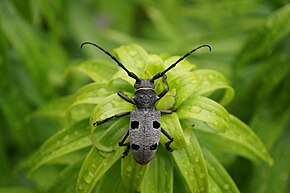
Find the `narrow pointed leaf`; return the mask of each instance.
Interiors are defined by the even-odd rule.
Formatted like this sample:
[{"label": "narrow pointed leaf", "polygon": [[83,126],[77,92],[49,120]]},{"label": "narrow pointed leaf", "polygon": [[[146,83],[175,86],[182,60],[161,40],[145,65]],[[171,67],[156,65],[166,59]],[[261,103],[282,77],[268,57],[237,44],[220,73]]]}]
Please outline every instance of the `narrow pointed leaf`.
[{"label": "narrow pointed leaf", "polygon": [[126,133],[129,128],[129,116],[121,118],[113,121],[110,121],[99,126],[91,136],[91,139],[95,147],[100,150],[105,151],[112,151],[117,148],[122,148],[118,146],[118,142],[121,140],[122,136]]},{"label": "narrow pointed leaf", "polygon": [[134,72],[137,76],[141,78],[144,72],[145,67],[148,61],[148,55],[146,51],[143,48],[136,44],[131,44],[129,45],[122,46],[118,48],[117,48],[114,50],[116,54],[116,55],[122,64],[130,71]]},{"label": "narrow pointed leaf", "polygon": [[136,162],[133,158],[131,153],[129,153],[121,162],[121,172],[123,183],[129,188],[138,191],[140,191],[141,186],[148,167],[148,163],[147,165],[141,165],[137,163]]},{"label": "narrow pointed leaf", "polygon": [[206,193],[208,189],[208,175],[206,166],[201,149],[200,148],[199,143],[196,138],[194,133],[188,129],[187,131],[191,133],[190,136],[190,140],[189,144],[185,147],[179,149],[172,152],[173,157],[180,171],[184,177],[191,192],[192,193],[200,192],[201,193]]},{"label": "narrow pointed leaf", "polygon": [[120,161],[117,161],[105,174],[102,178],[97,184],[95,193],[103,193],[108,192],[108,190],[113,193],[135,193],[135,191],[126,187],[123,183],[121,175],[121,172]]},{"label": "narrow pointed leaf", "polygon": [[272,165],[273,161],[267,150],[263,144],[260,140],[250,128],[244,123],[232,115],[230,115],[229,123],[228,128],[225,133],[213,133],[206,129],[195,127],[197,129],[201,129],[202,131],[198,133],[199,139],[205,142],[203,143],[207,146],[234,153],[248,158],[254,161],[262,160],[266,162],[270,165]]},{"label": "narrow pointed leaf", "polygon": [[107,81],[116,71],[117,70],[117,66],[113,64],[108,62],[104,62],[95,60],[87,60],[71,67],[70,69],[72,70],[76,70],[83,73],[89,77],[93,80],[97,82]]},{"label": "narrow pointed leaf", "polygon": [[212,100],[205,97],[192,95],[194,96],[189,97],[187,101],[184,102],[177,112],[179,119],[184,120],[199,120],[211,126],[212,129],[219,132],[224,132],[228,127],[229,115],[227,111],[223,106],[216,102]]},{"label": "narrow pointed leaf", "polygon": [[[179,121],[178,117],[176,113],[171,113],[173,114],[166,115],[162,115],[161,118],[161,124],[162,128],[168,132],[174,139],[174,142],[170,144],[173,149],[177,148],[176,149],[186,146],[187,144],[184,133]],[[170,140],[162,134],[161,135],[161,143],[164,144]]]},{"label": "narrow pointed leaf", "polygon": [[240,192],[235,184],[227,172],[224,168],[219,162],[209,151],[204,149],[204,151],[203,151],[207,167],[209,176],[211,178],[209,186],[209,192],[217,192],[214,190],[222,190],[219,192],[227,192],[238,193]]},{"label": "narrow pointed leaf", "polygon": [[[91,114],[90,125],[92,125],[97,121],[103,120],[107,118],[115,115],[119,113],[131,111],[134,107],[133,105],[123,100],[116,94],[113,94],[103,99],[95,108]],[[95,129],[95,128],[94,126],[92,129],[92,133]]]},{"label": "narrow pointed leaf", "polygon": [[171,157],[169,156],[170,152],[160,147],[158,150],[157,156],[151,161],[149,167],[145,176],[141,190],[142,193],[158,193],[162,192],[171,193],[173,192],[173,162]]},{"label": "narrow pointed leaf", "polygon": [[32,168],[33,171],[45,163],[69,153],[73,152],[88,146],[91,145],[91,140],[90,142],[89,135],[90,131],[88,123],[88,119],[85,119],[73,125],[68,128],[61,130],[45,142],[36,153],[33,157],[29,159],[29,164]]},{"label": "narrow pointed leaf", "polygon": [[224,89],[225,91],[224,95],[220,101],[221,104],[224,105],[228,104],[233,99],[234,95],[234,91],[232,87],[231,86],[230,87],[227,79],[220,73],[216,71],[212,70],[196,70],[195,73],[200,83],[200,85],[198,85],[197,93],[195,94],[206,96],[212,93],[217,90]]},{"label": "narrow pointed leaf", "polygon": [[80,171],[77,182],[76,193],[90,193],[96,184],[109,168],[121,157],[122,151],[120,150],[115,151],[111,152],[103,152],[98,150],[94,147],[92,147],[91,151],[90,151],[85,160]]}]

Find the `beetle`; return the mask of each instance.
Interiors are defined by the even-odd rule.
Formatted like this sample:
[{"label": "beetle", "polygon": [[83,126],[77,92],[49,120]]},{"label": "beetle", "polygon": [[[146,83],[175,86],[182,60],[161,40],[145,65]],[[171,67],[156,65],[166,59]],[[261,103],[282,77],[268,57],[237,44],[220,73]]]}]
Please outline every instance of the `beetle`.
[{"label": "beetle", "polygon": [[[137,75],[130,71],[115,57],[97,44],[90,42],[85,42],[81,44],[81,48],[85,45],[91,45],[96,47],[109,56],[113,60],[132,78],[136,81],[134,85],[135,91],[133,98],[130,98],[121,91],[117,93],[119,97],[136,106],[137,109],[127,112],[123,112],[93,123],[93,126],[101,125],[111,119],[130,115],[130,128],[123,136],[119,142],[119,146],[127,146],[123,154],[122,158],[124,158],[132,148],[133,157],[137,163],[144,165],[150,162],[153,158],[158,147],[160,139],[160,133],[164,134],[168,139],[169,141],[165,143],[166,149],[170,151],[174,151],[170,146],[174,139],[166,130],[161,127],[160,118],[161,120],[161,114],[171,114],[173,110],[155,110],[155,103],[163,97],[169,90],[169,86],[167,80],[166,73],[173,68],[180,62],[197,50],[203,47],[208,47],[211,52],[211,47],[208,45],[202,45],[193,49],[180,58],[163,71],[156,74],[150,79],[140,79]],[[162,82],[166,85],[165,89],[158,94],[156,94],[154,81],[162,77]],[[125,143],[125,142],[129,135],[130,137],[130,142]]]}]

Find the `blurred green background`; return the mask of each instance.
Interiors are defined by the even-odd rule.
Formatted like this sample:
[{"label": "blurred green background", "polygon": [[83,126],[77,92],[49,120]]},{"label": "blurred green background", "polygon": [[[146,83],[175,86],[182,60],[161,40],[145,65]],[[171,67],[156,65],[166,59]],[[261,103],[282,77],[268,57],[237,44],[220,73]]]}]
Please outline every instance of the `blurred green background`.
[{"label": "blurred green background", "polygon": [[249,193],[290,193],[289,173],[290,169],[290,132],[289,128],[290,102],[290,5],[288,0],[242,0],[238,1],[228,0],[126,0],[122,1],[94,0],[0,0],[0,7],[0,192],[44,192],[48,185],[47,180],[53,179],[55,172],[49,169],[42,171],[35,177],[27,177],[26,172],[20,169],[19,164],[32,153],[50,136],[61,128],[62,122],[56,118],[57,112],[51,112],[46,118],[31,116],[33,112],[43,105],[56,98],[73,93],[89,80],[79,74],[68,71],[67,68],[86,58],[109,59],[92,47],[81,51],[80,44],[85,41],[94,41],[109,51],[123,44],[138,43],[150,53],[183,54],[197,45],[208,44],[212,46],[213,52],[198,54],[188,59],[194,62],[198,68],[211,68],[219,71],[229,78],[236,92],[235,100],[226,108],[233,114],[251,126],[269,150],[275,162],[272,167],[262,163],[257,165],[243,158],[235,157],[229,160],[220,158],[242,192]]}]

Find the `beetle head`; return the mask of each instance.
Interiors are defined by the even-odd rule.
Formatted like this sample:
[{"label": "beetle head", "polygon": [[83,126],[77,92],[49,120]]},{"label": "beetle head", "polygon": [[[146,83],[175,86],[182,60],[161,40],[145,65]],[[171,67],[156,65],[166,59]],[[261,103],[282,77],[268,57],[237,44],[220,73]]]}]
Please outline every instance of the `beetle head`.
[{"label": "beetle head", "polygon": [[135,83],[134,86],[134,87],[136,90],[139,89],[143,88],[146,89],[153,89],[155,88],[154,81],[152,81],[149,79],[142,79],[138,78]]}]

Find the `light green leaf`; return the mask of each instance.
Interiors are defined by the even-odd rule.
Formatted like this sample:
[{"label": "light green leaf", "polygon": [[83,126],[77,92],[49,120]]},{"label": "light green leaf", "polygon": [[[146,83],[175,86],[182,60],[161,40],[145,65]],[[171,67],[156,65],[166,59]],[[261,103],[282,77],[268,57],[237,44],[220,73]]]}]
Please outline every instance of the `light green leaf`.
[{"label": "light green leaf", "polygon": [[99,103],[102,99],[102,98],[111,94],[107,89],[107,82],[99,83],[91,83],[86,85],[78,90],[74,96],[73,101],[69,108],[71,108],[77,105],[84,104],[95,104]]},{"label": "light green leaf", "polygon": [[168,155],[170,154],[165,148],[159,147],[158,150],[156,157],[151,161],[143,182],[141,190],[142,193],[158,193],[162,192],[171,193],[173,192],[173,163],[172,158]]},{"label": "light green leaf", "polygon": [[73,100],[73,96],[66,96],[54,100],[42,106],[34,112],[31,116],[32,119],[35,116],[49,116],[53,117],[64,118],[66,114],[67,109],[72,102]]},{"label": "light green leaf", "polygon": [[146,51],[143,48],[136,44],[131,44],[129,45],[125,45],[115,49],[114,51],[115,51],[117,57],[124,66],[130,71],[134,72],[137,76],[141,78],[145,78],[144,75],[144,70],[148,62],[148,55]]},{"label": "light green leaf", "polygon": [[120,149],[116,151],[110,152],[103,152],[98,150],[94,147],[92,147],[91,151],[90,151],[85,160],[82,166],[78,177],[76,189],[76,193],[90,193],[96,184],[109,168],[119,159],[120,159],[122,152]]},{"label": "light green leaf", "polygon": [[88,119],[86,119],[81,121],[74,124],[68,128],[61,130],[46,141],[34,155],[30,158],[26,164],[30,165],[32,171],[36,169],[42,165],[50,161],[60,157],[64,155],[78,150],[87,147],[92,144],[89,138],[90,129],[89,131]]},{"label": "light green leaf", "polygon": [[107,191],[114,193],[135,193],[135,191],[126,187],[123,183],[122,180],[121,173],[121,169],[120,164],[121,166],[121,161],[117,161],[105,174],[96,186],[96,190],[95,193],[102,193],[109,192]]},{"label": "light green leaf", "polygon": [[227,84],[229,84],[225,77],[220,73],[216,71],[212,70],[196,70],[194,73],[196,74],[198,79],[200,83],[200,85],[197,85],[198,87],[196,95],[202,95],[207,96],[214,92],[215,91],[221,89],[225,89],[225,92],[223,98],[221,99],[219,103],[223,105],[227,105],[233,99],[234,95],[234,91],[232,87]]},{"label": "light green leaf", "polygon": [[[270,50],[282,40],[288,36],[289,36],[290,30],[289,20],[290,14],[290,5],[288,4],[283,7],[279,9],[272,14],[270,16],[266,21],[264,25],[260,27],[254,35],[250,38],[248,40],[241,53],[237,57],[234,63],[237,67],[237,73],[240,74],[246,71],[241,71],[240,67],[247,65],[253,61],[257,60],[257,58],[262,58],[267,55]],[[253,45],[260,45],[257,47],[253,47]]]},{"label": "light green leaf", "polygon": [[205,157],[205,159],[209,175],[210,180],[209,181],[209,191],[210,193],[221,192],[221,193],[225,192],[238,193],[240,192],[235,184],[227,172],[224,168],[219,162],[208,150],[204,149],[203,150],[203,154]]},{"label": "light green leaf", "polygon": [[230,117],[228,124],[228,129],[223,133],[214,133],[207,129],[205,125],[197,125],[195,128],[203,132],[198,132],[198,137],[203,141],[205,145],[219,150],[223,150],[229,152],[235,153],[239,155],[244,156],[254,161],[262,160],[266,162],[270,165],[272,165],[273,161],[267,150],[263,144],[260,140],[250,128],[244,123],[232,115],[228,117]]},{"label": "light green leaf", "polygon": [[109,121],[99,126],[91,136],[91,139],[95,147],[100,150],[105,151],[112,151],[117,148],[119,148],[118,143],[129,128],[129,117],[127,116],[128,117],[119,118],[113,121]]},{"label": "light green leaf", "polygon": [[116,72],[117,68],[116,64],[109,63],[96,60],[87,60],[80,63],[69,68],[71,70],[76,70],[83,73],[89,77],[93,80],[98,83],[101,82],[106,81],[111,78],[112,75]]},{"label": "light green leaf", "polygon": [[[114,115],[119,113],[126,112],[130,111],[135,108],[133,105],[127,102],[122,99],[116,94],[113,94],[103,99],[95,108],[91,114],[90,125],[92,125],[97,121],[103,120]],[[92,129],[92,132],[94,132],[95,128],[94,126]]]},{"label": "light green leaf", "polygon": [[179,119],[186,121],[193,120],[199,120],[211,126],[212,129],[219,132],[224,132],[228,127],[229,115],[226,109],[218,103],[212,100],[205,97],[200,96],[192,95],[182,104],[177,112]]},{"label": "light green leaf", "polygon": [[53,183],[52,184],[46,192],[47,193],[70,193],[75,191],[75,185],[81,164],[82,163],[78,162],[74,164],[68,166],[64,169],[53,179]]},{"label": "light green leaf", "polygon": [[184,177],[191,192],[192,193],[200,192],[201,193],[206,193],[208,190],[208,174],[206,166],[201,149],[200,148],[199,143],[196,138],[194,133],[188,129],[187,128],[188,134],[190,137],[190,141],[188,145],[186,147],[175,150],[172,153],[174,159],[180,171]]},{"label": "light green leaf", "polygon": [[[172,114],[164,115],[161,116],[161,124],[162,128],[166,130],[174,139],[174,142],[170,144],[173,149],[178,149],[187,145],[184,133],[179,121],[177,114],[173,112]],[[164,144],[169,141],[168,137],[167,139],[162,133],[161,136],[161,143]]]},{"label": "light green leaf", "polygon": [[173,76],[168,77],[168,82],[171,88],[176,89],[176,102],[174,106],[174,110],[175,109],[179,108],[180,105],[192,95],[192,93],[196,93],[197,91],[198,85],[200,84],[195,73],[191,72],[184,73],[180,72],[175,72],[177,73]]},{"label": "light green leaf", "polygon": [[129,153],[121,162],[121,172],[123,183],[129,188],[138,191],[140,191],[141,186],[149,164],[145,165],[141,165],[139,164],[134,160],[131,152],[129,152]]}]

